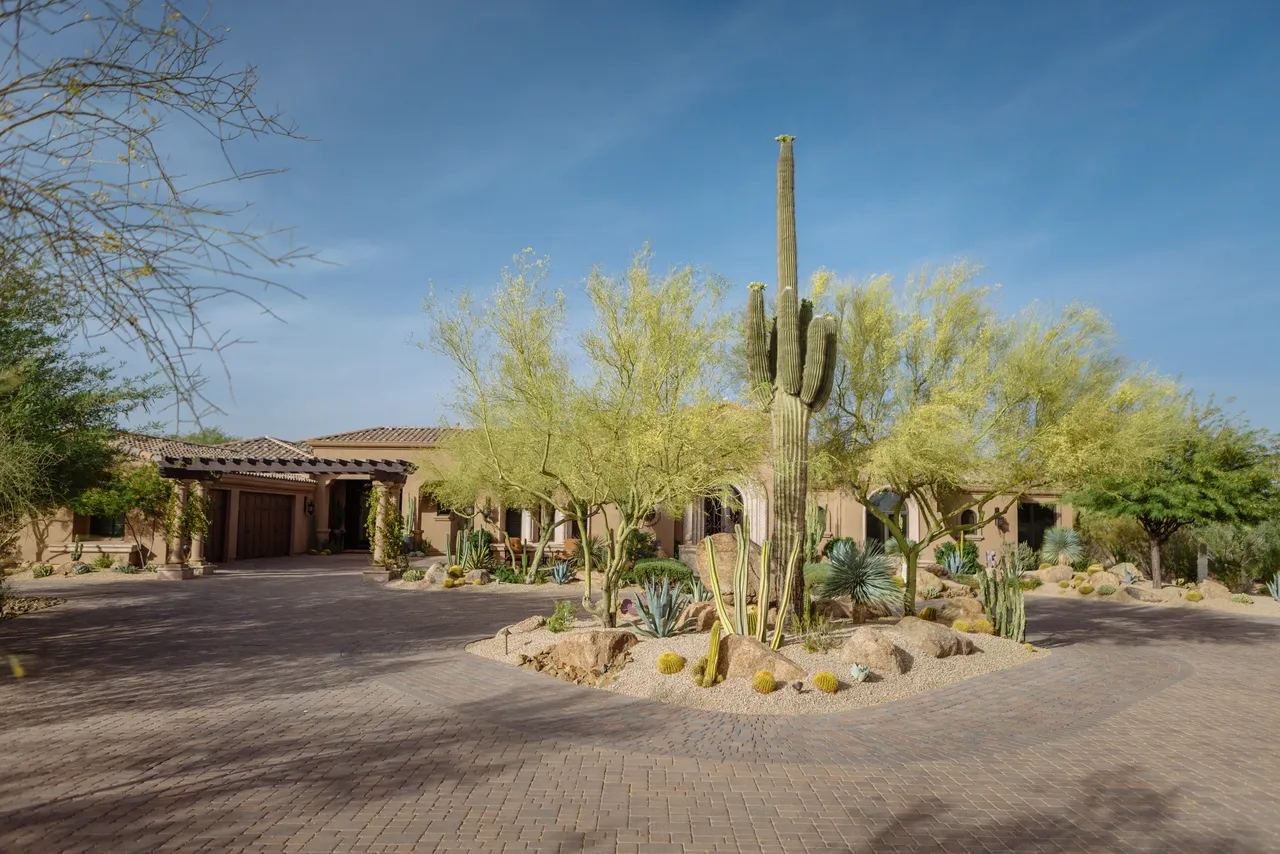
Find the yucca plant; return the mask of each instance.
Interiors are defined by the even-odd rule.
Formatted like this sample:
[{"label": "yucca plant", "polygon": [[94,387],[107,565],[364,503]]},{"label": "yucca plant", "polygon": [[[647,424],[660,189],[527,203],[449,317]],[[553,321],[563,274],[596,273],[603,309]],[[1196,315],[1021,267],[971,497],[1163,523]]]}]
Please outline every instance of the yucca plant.
[{"label": "yucca plant", "polygon": [[673,584],[670,578],[663,576],[660,583],[655,579],[648,579],[644,585],[644,591],[637,596],[635,604],[641,622],[632,629],[638,633],[653,638],[664,638],[680,632],[679,623],[682,615],[689,602],[689,596],[682,592],[679,584]]},{"label": "yucca plant", "polygon": [[885,553],[874,540],[861,549],[853,540],[842,540],[828,551],[830,569],[821,590],[823,598],[850,596],[854,604],[868,606],[892,612],[902,605],[902,592],[895,581],[896,561]]},{"label": "yucca plant", "polygon": [[609,564],[609,553],[607,543],[601,538],[597,536],[587,536],[578,542],[577,546],[569,557],[569,563],[576,570],[585,568],[585,552],[589,551],[591,558],[591,564],[594,571],[602,571]]},{"label": "yucca plant", "polygon": [[1083,545],[1079,534],[1073,529],[1059,526],[1055,526],[1045,531],[1041,549],[1041,557],[1050,564],[1070,566],[1083,557]]},{"label": "yucca plant", "polygon": [[970,567],[964,555],[957,551],[951,551],[945,553],[941,556],[940,563],[949,578],[953,579],[961,575],[970,573],[977,567]]}]

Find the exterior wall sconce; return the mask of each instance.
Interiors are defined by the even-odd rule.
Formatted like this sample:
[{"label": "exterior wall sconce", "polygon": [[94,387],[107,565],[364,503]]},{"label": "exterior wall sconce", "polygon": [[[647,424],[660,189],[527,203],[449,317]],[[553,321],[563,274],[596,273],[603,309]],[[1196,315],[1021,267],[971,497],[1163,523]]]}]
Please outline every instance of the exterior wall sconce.
[{"label": "exterior wall sconce", "polygon": [[309,516],[314,514],[315,510],[315,504],[313,499],[308,497],[304,499],[304,513]]}]

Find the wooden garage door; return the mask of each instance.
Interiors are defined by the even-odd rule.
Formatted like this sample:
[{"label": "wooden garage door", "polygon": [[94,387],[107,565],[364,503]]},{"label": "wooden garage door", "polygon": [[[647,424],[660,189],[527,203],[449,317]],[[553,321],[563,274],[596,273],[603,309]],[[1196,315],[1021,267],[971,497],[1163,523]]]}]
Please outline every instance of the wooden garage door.
[{"label": "wooden garage door", "polygon": [[292,520],[294,496],[268,493],[244,492],[240,493],[236,559],[286,556],[290,554]]}]

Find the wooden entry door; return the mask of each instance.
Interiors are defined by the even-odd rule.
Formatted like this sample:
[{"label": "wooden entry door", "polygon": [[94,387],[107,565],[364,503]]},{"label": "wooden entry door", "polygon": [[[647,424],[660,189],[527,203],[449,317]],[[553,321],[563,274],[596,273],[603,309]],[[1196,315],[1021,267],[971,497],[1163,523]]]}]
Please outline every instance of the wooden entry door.
[{"label": "wooden entry door", "polygon": [[228,514],[230,491],[226,489],[209,489],[208,510],[209,527],[205,549],[205,559],[213,564],[225,562],[228,536]]},{"label": "wooden entry door", "polygon": [[238,517],[236,559],[288,556],[291,552],[293,511],[295,496],[270,493],[242,492],[240,496]]}]

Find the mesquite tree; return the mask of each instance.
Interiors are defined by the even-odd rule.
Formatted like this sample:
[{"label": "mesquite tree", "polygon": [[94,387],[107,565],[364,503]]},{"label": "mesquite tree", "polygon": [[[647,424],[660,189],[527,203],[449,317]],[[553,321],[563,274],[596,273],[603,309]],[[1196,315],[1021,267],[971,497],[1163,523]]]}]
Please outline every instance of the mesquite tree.
[{"label": "mesquite tree", "polygon": [[[763,283],[750,284],[746,336],[749,390],[754,401],[771,413],[773,441],[773,550],[780,560],[776,571],[779,588],[789,569],[788,562],[805,535],[809,461],[808,442],[811,417],[825,405],[831,389],[836,357],[836,321],[830,316],[813,317],[813,302],[799,299],[795,217],[793,136],[778,136],[781,145],[778,166],[778,296],[776,317],[765,317]],[[803,573],[796,573],[791,601],[798,610],[803,600]]]}]

